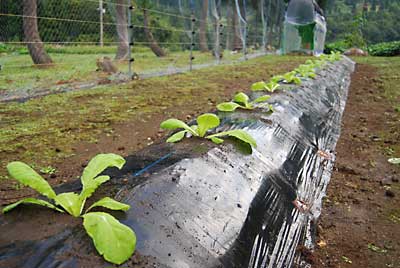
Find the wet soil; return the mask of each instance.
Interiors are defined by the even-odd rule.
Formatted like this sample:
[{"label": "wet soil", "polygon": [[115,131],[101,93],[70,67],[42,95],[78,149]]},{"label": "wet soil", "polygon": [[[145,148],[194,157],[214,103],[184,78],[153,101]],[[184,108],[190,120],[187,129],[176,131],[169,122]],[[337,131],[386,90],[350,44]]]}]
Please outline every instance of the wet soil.
[{"label": "wet soil", "polygon": [[400,167],[388,163],[387,159],[399,153],[400,145],[400,114],[394,110],[389,102],[384,96],[384,88],[377,69],[371,66],[359,63],[353,76],[347,104],[342,124],[342,134],[337,146],[337,154],[336,167],[330,183],[318,226],[317,249],[308,259],[312,261],[313,267],[342,268],[340,267],[375,268],[400,267]]}]

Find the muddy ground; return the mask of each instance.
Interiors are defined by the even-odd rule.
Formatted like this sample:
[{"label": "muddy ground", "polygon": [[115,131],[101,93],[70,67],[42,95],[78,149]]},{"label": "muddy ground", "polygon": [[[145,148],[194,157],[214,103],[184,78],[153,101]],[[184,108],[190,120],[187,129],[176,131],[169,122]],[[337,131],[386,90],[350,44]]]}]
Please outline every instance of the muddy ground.
[{"label": "muddy ground", "polygon": [[360,268],[368,267],[375,268],[400,267],[400,167],[392,165],[387,161],[389,157],[399,156],[400,150],[400,113],[393,108],[392,104],[385,96],[385,78],[378,68],[365,64],[359,64],[352,78],[352,82],[342,124],[342,134],[337,146],[337,156],[336,167],[329,186],[318,227],[318,247],[312,258],[313,267],[320,268],[324,267],[331,268],[349,267]]}]

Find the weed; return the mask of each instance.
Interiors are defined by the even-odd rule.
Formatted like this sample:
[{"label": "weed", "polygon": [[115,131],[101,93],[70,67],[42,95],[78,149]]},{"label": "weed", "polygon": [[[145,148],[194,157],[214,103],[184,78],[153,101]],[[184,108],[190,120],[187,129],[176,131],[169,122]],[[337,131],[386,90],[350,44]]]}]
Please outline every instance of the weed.
[{"label": "weed", "polygon": [[368,245],[368,249],[374,252],[381,253],[385,253],[388,251],[385,249],[383,249],[379,247],[374,245],[375,244],[369,243]]},{"label": "weed", "polygon": [[51,175],[56,173],[56,169],[50,166],[46,166],[48,167],[44,167],[40,169],[40,173],[44,174],[48,174]]}]

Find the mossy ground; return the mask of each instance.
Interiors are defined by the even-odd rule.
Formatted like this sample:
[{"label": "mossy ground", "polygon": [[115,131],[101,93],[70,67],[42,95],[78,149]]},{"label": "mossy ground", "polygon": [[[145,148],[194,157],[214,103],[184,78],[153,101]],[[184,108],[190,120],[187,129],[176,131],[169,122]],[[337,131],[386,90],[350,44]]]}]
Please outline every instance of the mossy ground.
[{"label": "mossy ground", "polygon": [[[67,85],[70,83],[85,82],[98,79],[102,75],[97,72],[96,60],[103,57],[108,57],[111,59],[115,58],[116,47],[80,46],[58,47],[48,47],[49,54],[54,62],[54,66],[50,68],[44,67],[39,68],[32,65],[32,61],[29,55],[25,54],[20,55],[12,53],[4,55],[0,55],[0,64],[3,68],[0,72],[0,91],[9,91],[22,90],[32,92],[38,89],[44,89],[53,88]],[[172,52],[168,53],[166,57],[158,58],[155,55],[149,48],[138,47],[133,50],[134,61],[133,66],[134,71],[141,74],[159,72],[176,68],[188,67],[189,63],[190,51]],[[193,64],[213,63],[215,60],[211,53],[201,53],[197,50],[192,53],[194,57]],[[243,56],[241,53],[233,54],[225,52],[223,60],[227,62],[236,61]],[[128,61],[116,61],[115,64],[121,72],[127,72],[128,68]]]}]

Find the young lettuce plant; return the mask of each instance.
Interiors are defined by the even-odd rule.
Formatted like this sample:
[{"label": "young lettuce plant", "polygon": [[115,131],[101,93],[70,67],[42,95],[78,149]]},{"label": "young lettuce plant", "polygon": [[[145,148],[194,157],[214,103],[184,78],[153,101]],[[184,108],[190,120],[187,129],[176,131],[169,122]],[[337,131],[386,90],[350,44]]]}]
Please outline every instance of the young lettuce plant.
[{"label": "young lettuce plant", "polygon": [[333,62],[340,60],[341,58],[342,57],[340,52],[330,52],[332,53],[328,55],[326,54],[322,54],[320,57],[321,59],[326,61]]},{"label": "young lettuce plant", "polygon": [[332,52],[329,56],[329,60],[332,62],[341,60],[342,57],[340,52]]},{"label": "young lettuce plant", "polygon": [[12,162],[7,165],[7,169],[11,177],[23,184],[35,190],[53,202],[49,202],[41,199],[31,198],[26,198],[7,206],[3,210],[4,214],[21,204],[32,204],[44,206],[55,210],[62,213],[66,212],[75,217],[82,217],[85,230],[92,239],[99,254],[103,256],[105,260],[115,264],[121,264],[127,260],[134,252],[136,245],[136,234],[127,226],[122,224],[110,214],[102,212],[88,212],[95,207],[102,207],[113,210],[127,211],[131,206],[121,203],[111,198],[106,197],[96,202],[83,213],[84,206],[86,201],[96,190],[99,186],[110,179],[110,176],[100,175],[107,167],[118,167],[120,170],[125,163],[125,159],[118,155],[112,154],[99,154],[92,159],[84,170],[81,178],[81,182],[83,187],[80,194],[71,192],[56,194],[47,181],[43,178],[29,166],[22,162]]},{"label": "young lettuce plant", "polygon": [[285,82],[289,84],[293,83],[297,85],[301,85],[302,82],[300,78],[296,76],[296,72],[292,71],[292,72],[285,73],[282,77]]},{"label": "young lettuce plant", "polygon": [[251,90],[254,91],[263,91],[265,90],[269,92],[273,92],[277,90],[278,89],[280,85],[279,85],[278,81],[271,81],[267,83],[263,82],[265,81],[262,81],[255,83],[251,86]]},{"label": "young lettuce plant", "polygon": [[302,77],[306,78],[310,78],[314,79],[316,78],[316,74],[313,65],[303,65],[305,64],[301,65],[297,68],[294,71]]},{"label": "young lettuce plant", "polygon": [[219,117],[214,114],[207,113],[197,117],[197,125],[190,126],[180,120],[176,119],[169,119],[161,123],[160,127],[163,129],[173,130],[180,129],[185,129],[174,134],[169,138],[168,137],[167,142],[174,143],[180,141],[184,138],[187,133],[189,133],[194,136],[203,138],[208,139],[217,144],[221,144],[224,140],[220,137],[230,136],[238,139],[248,144],[253,147],[256,147],[256,142],[251,135],[249,135],[246,131],[237,129],[218,133],[211,135],[207,135],[208,131],[220,125],[220,121]]},{"label": "young lettuce plant", "polygon": [[240,92],[240,93],[236,94],[234,98],[233,102],[227,102],[221,103],[217,105],[217,109],[220,111],[226,112],[230,112],[234,111],[238,108],[249,110],[252,110],[258,107],[267,107],[270,111],[272,110],[272,106],[271,105],[267,103],[262,103],[266,101],[271,97],[269,95],[265,95],[258,98],[253,101],[249,101],[249,97],[244,93]]},{"label": "young lettuce plant", "polygon": [[315,60],[309,60],[311,59],[307,60],[305,64],[311,66],[315,69],[315,68],[319,68],[324,67],[322,66],[326,64],[326,61],[321,59]]}]

